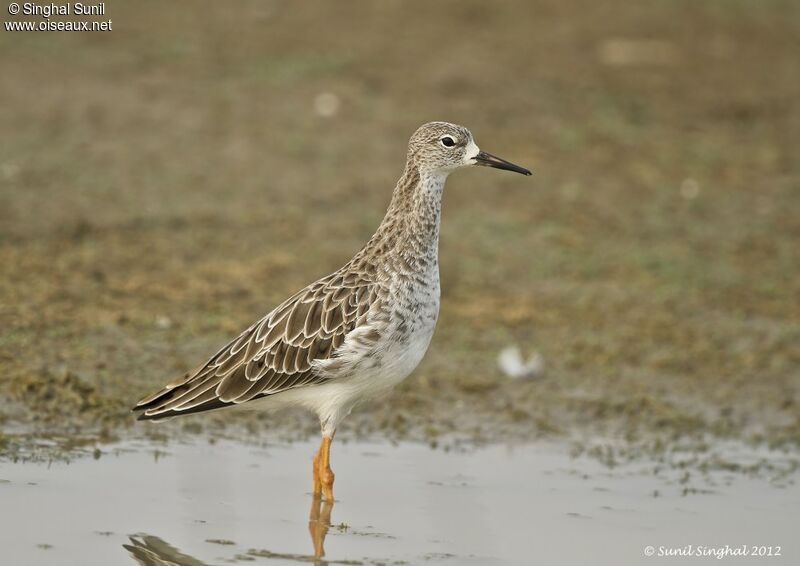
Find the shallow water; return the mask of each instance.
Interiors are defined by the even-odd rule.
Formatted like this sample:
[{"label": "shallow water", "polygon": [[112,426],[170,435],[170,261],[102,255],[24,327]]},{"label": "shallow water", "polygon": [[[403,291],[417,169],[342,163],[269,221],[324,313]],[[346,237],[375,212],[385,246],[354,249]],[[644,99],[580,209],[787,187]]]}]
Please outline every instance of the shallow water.
[{"label": "shallow water", "polygon": [[[566,447],[546,443],[509,447],[494,446],[463,452],[447,452],[413,444],[335,444],[333,454],[337,501],[332,507],[315,503],[309,493],[311,458],[316,446],[306,443],[260,447],[228,441],[154,446],[132,443],[109,449],[97,459],[83,458],[68,464],[0,464],[0,564],[104,564],[191,565],[237,563],[398,564],[637,564],[651,562],[707,563],[715,558],[644,558],[644,547],[716,547],[748,545],[780,547],[781,557],[751,559],[750,563],[798,563],[798,550],[794,542],[800,510],[800,488],[790,481],[777,488],[766,479],[719,472],[689,482],[683,470],[653,475],[651,463],[626,464],[610,470],[591,458],[571,458]],[[315,554],[324,543],[325,559],[314,560]],[[684,496],[687,485],[699,490]]]}]

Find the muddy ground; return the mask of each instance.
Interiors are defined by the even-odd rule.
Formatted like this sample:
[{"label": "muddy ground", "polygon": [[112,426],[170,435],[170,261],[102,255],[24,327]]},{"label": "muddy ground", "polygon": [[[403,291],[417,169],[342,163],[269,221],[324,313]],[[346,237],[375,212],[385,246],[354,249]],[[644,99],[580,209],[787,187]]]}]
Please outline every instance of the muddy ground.
[{"label": "muddy ground", "polygon": [[[482,2],[304,4],[254,1],[238,2],[106,4],[112,33],[0,33],[0,318],[0,453],[14,456],[59,442],[216,430],[234,422],[257,434],[290,437],[315,433],[317,423],[307,415],[222,414],[189,418],[164,426],[136,424],[128,410],[136,400],[190,368],[287,295],[345,262],[373,232],[402,167],[407,137],[422,122],[439,118],[468,125],[482,148],[534,169],[531,179],[489,170],[461,172],[450,178],[445,197],[441,246],[443,304],[437,332],[424,363],[390,398],[360,407],[342,427],[341,435],[423,439],[433,443],[555,436],[622,440],[639,450],[733,438],[796,450],[800,439],[800,167],[800,66],[800,5],[786,0],[629,3],[549,0],[489,6]],[[497,353],[511,343],[544,356],[545,372],[534,380],[510,380],[497,369]]]}]

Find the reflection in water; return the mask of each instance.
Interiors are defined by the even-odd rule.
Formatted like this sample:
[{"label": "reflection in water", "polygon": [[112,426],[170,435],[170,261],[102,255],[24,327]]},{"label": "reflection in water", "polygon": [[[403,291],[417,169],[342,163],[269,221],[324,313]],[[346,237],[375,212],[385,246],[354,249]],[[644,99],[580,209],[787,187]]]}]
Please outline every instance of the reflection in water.
[{"label": "reflection in water", "polygon": [[325,555],[324,548],[325,539],[331,524],[331,514],[333,506],[333,502],[326,499],[323,502],[319,496],[315,496],[312,500],[311,510],[309,516],[309,522],[308,526],[314,550],[314,554],[315,564],[325,564],[325,562],[320,560]]},{"label": "reflection in water", "polygon": [[[536,544],[537,560],[545,564],[617,565],[620,555],[596,553],[598,548],[616,547],[640,555],[646,546],[658,544],[654,532],[668,541],[691,542],[701,531],[708,541],[755,540],[788,541],[795,537],[800,489],[796,455],[741,448],[714,449],[687,466],[685,452],[666,455],[666,462],[635,460],[610,469],[595,460],[572,458],[562,445],[489,446],[473,451],[433,451],[422,445],[344,445],[343,474],[354,479],[344,503],[336,503],[336,517],[327,505],[308,496],[306,478],[290,471],[306,462],[310,446],[304,443],[266,448],[222,440],[215,442],[171,443],[170,456],[154,462],[150,445],[122,445],[114,457],[77,459],[69,464],[0,463],[0,564],[51,566],[86,563],[87,554],[103,565],[121,561],[131,566],[164,566],[308,564],[531,564],[531,544]],[[714,488],[716,496],[701,494],[701,488]],[[731,471],[725,462],[741,466],[742,472]],[[123,533],[145,532],[129,540]],[[742,521],[741,509],[748,509],[748,521]],[[337,526],[346,515],[350,526]],[[391,477],[393,487],[388,490],[385,477]],[[265,493],[265,486],[282,486]],[[763,463],[761,472],[750,471]]]},{"label": "reflection in water", "polygon": [[149,535],[139,535],[130,537],[131,544],[126,544],[122,546],[130,552],[131,556],[142,566],[207,566],[206,564],[192,557],[182,553],[158,537]]},{"label": "reflection in water", "polygon": [[[309,517],[308,527],[313,549],[313,555],[278,553],[265,550],[252,550],[247,553],[251,561],[253,556],[269,558],[277,558],[302,562],[311,562],[316,566],[325,566],[330,563],[323,559],[325,539],[331,525],[331,515],[333,507],[333,502],[323,501],[318,497],[313,497]],[[122,545],[140,566],[208,566],[207,564],[193,557],[183,553],[160,538],[155,536],[143,534],[129,537],[131,543]]]}]

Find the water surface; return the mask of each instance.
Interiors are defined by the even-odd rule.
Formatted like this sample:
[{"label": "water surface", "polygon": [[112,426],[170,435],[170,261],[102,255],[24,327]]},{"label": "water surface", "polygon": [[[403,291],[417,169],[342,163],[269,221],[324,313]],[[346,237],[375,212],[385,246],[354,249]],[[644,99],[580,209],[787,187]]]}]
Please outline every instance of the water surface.
[{"label": "water surface", "polygon": [[690,565],[695,559],[644,558],[645,546],[781,545],[781,557],[768,559],[770,564],[799,563],[794,543],[800,507],[800,489],[791,480],[776,486],[767,479],[720,471],[699,477],[697,471],[671,469],[654,474],[655,465],[644,462],[608,468],[592,458],[572,458],[565,446],[543,443],[511,447],[494,446],[462,452],[435,450],[417,444],[334,444],[333,463],[337,476],[335,505],[315,503],[310,495],[310,461],[316,446],[306,443],[257,447],[230,441],[200,441],[157,448],[138,442],[107,449],[97,459],[83,458],[66,464],[0,464],[0,544],[3,564],[50,565],[175,564],[189,566],[236,563],[296,564],[300,562],[339,564],[634,564],[671,561]]}]

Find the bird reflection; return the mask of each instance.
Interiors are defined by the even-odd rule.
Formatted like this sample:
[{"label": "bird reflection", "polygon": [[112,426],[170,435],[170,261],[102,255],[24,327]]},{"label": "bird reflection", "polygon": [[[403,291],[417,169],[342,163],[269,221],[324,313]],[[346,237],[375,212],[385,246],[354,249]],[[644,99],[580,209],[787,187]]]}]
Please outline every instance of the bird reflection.
[{"label": "bird reflection", "polygon": [[[246,555],[252,559],[252,557],[276,558],[307,563],[311,562],[316,566],[327,566],[329,562],[324,559],[324,545],[325,539],[331,525],[331,515],[334,503],[315,496],[312,500],[309,516],[308,527],[313,549],[313,555],[281,553],[264,550],[251,550]],[[135,561],[142,566],[208,566],[205,562],[183,553],[157,536],[143,534],[129,537],[131,543],[122,545],[130,554]]]},{"label": "bird reflection", "polygon": [[312,500],[308,526],[314,550],[314,554],[315,564],[323,565],[328,563],[320,559],[325,555],[324,548],[324,544],[326,536],[331,525],[331,515],[333,507],[333,502],[326,499],[324,501],[316,495]]},{"label": "bird reflection", "polygon": [[158,537],[150,535],[139,535],[129,537],[131,544],[122,545],[141,566],[207,566],[205,563],[181,552]]}]

